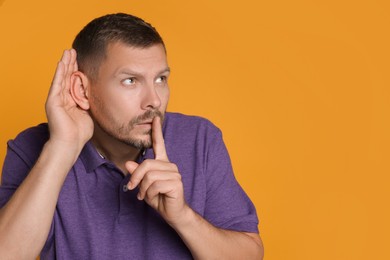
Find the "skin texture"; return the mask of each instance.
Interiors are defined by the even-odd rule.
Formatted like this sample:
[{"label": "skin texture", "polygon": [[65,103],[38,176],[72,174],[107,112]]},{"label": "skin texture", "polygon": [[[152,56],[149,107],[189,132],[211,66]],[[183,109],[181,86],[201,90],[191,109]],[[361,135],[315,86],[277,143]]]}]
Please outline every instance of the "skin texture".
[{"label": "skin texture", "polygon": [[[126,174],[131,173],[129,190],[139,186],[138,199],[143,200],[156,210],[179,235],[190,250],[195,259],[262,259],[263,255],[262,243],[258,234],[231,231],[216,228],[191,209],[185,201],[181,176],[176,165],[170,162],[166,152],[162,130],[162,121],[169,97],[169,88],[166,80],[170,74],[165,52],[161,44],[142,49],[130,47],[118,42],[108,45],[106,58],[100,66],[98,78],[93,85],[86,75],[78,71],[75,50],[66,50],[58,65],[46,103],[46,109],[50,131],[50,139],[45,145],[37,162],[8,203],[0,211],[0,259],[30,259],[36,257],[42,249],[48,234],[59,193],[68,172],[76,160],[86,142],[91,139],[98,151],[118,166]],[[134,162],[143,147],[153,146],[155,158],[138,164]]]},{"label": "skin texture", "polygon": [[50,131],[50,138],[44,146],[41,154],[33,168],[9,201],[0,211],[0,259],[32,259],[38,256],[47,238],[54,213],[59,193],[67,174],[77,158],[83,146],[93,136],[93,122],[88,113],[79,107],[71,95],[71,80],[73,72],[77,71],[76,54],[75,50],[66,50],[58,65],[49,93],[46,105],[46,110]]},{"label": "skin texture", "polygon": [[84,74],[77,72],[73,75],[74,79],[72,95],[81,108],[89,111],[94,122],[94,132],[92,140],[100,153],[113,162],[126,174],[127,172],[124,166],[127,160],[135,160],[142,148],[151,147],[151,135],[152,121],[155,116],[163,118],[169,99],[169,89],[167,81],[169,76],[169,70],[164,47],[158,44],[145,49],[130,47],[120,42],[108,44],[106,58],[100,66],[97,78],[93,80],[94,84]]},{"label": "skin texture", "polygon": [[91,114],[95,122],[95,131],[106,132],[93,139],[99,142],[105,142],[108,136],[112,137],[128,145],[141,144],[136,148],[151,147],[151,124],[154,116],[158,116],[163,117],[168,103],[169,95],[169,88],[167,82],[169,74],[169,69],[166,58],[165,51],[162,45],[155,45],[148,48],[148,50],[129,47],[119,42],[108,45],[107,52],[107,57],[101,65],[99,71],[98,78],[94,80],[95,84],[87,91],[90,95],[89,101]]}]

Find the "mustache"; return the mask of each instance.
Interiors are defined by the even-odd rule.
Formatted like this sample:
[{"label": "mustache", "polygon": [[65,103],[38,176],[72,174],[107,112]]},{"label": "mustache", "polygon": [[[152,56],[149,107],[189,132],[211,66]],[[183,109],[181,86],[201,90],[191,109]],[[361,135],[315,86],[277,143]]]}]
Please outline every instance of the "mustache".
[{"label": "mustache", "polygon": [[144,113],[145,114],[140,115],[135,118],[131,120],[130,125],[133,125],[145,122],[146,121],[151,120],[155,117],[157,117],[157,116],[161,118],[161,122],[163,122],[164,117],[163,113],[158,110],[149,110]]}]

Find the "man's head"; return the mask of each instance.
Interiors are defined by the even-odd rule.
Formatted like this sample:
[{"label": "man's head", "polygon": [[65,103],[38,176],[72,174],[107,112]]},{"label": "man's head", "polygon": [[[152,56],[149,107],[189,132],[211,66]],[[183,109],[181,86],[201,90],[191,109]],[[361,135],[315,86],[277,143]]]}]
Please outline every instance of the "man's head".
[{"label": "man's head", "polygon": [[167,81],[170,72],[166,57],[165,45],[157,32],[151,25],[136,17],[125,14],[113,14],[98,18],[89,23],[77,36],[73,44],[78,56],[79,71],[74,73],[74,77],[72,89],[73,96],[77,104],[83,109],[88,110],[95,124],[94,138],[100,142],[111,143],[120,142],[141,149],[150,147],[152,143],[151,134],[151,123],[154,117],[160,116],[163,120],[169,97],[169,89]]},{"label": "man's head", "polygon": [[163,40],[155,28],[140,18],[128,14],[120,13],[115,14],[111,14],[100,17],[93,20],[82,29],[76,37],[72,46],[77,51],[77,59],[79,70],[86,74],[91,81],[96,80],[100,64],[106,57],[107,46],[111,43],[117,42],[119,41],[131,46],[138,48],[146,48],[156,44],[161,44],[165,47]]}]

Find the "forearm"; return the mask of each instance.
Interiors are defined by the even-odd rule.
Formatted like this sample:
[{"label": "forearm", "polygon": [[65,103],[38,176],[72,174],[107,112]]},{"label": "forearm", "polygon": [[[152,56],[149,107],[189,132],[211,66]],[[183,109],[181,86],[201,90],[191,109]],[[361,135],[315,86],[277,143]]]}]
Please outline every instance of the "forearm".
[{"label": "forearm", "polygon": [[226,230],[215,227],[191,209],[189,209],[185,217],[183,222],[173,227],[178,233],[191,252],[195,259],[263,259],[263,248],[261,240],[259,236],[255,234]]},{"label": "forearm", "polygon": [[9,201],[0,211],[0,259],[9,259],[9,257],[19,259],[34,258],[39,254],[47,238],[52,221],[59,193],[68,172],[77,157],[77,151],[72,152],[64,145],[48,141],[45,145],[35,165]]}]

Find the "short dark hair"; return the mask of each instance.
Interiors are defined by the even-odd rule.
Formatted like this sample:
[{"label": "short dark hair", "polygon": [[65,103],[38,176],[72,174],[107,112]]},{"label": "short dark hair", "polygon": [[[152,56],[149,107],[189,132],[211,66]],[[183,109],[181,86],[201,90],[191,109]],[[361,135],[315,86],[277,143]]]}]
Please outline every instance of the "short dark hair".
[{"label": "short dark hair", "polygon": [[81,30],[75,38],[72,47],[77,51],[77,59],[79,70],[86,74],[93,81],[97,76],[100,64],[105,57],[108,44],[120,41],[134,47],[145,48],[157,44],[162,44],[165,50],[165,45],[161,37],[155,28],[140,18],[132,15],[121,13],[114,14],[110,14],[94,19]]}]

